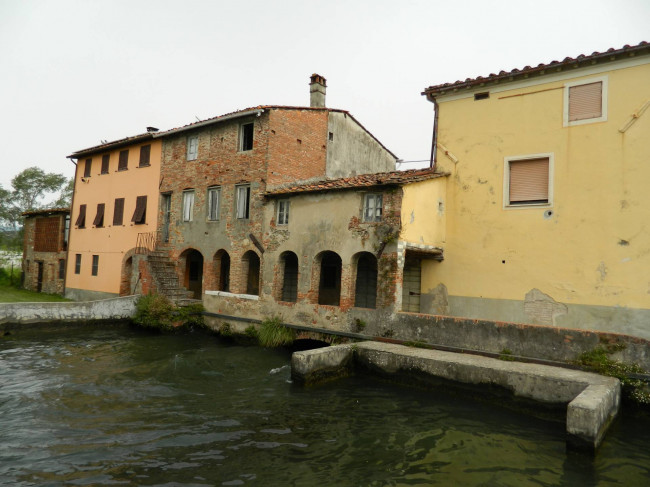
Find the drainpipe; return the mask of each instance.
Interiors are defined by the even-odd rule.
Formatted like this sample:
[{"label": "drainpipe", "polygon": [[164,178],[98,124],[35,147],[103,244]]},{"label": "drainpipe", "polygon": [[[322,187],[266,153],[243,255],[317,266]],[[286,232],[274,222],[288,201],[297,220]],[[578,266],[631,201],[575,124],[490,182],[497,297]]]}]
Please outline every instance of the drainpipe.
[{"label": "drainpipe", "polygon": [[430,168],[435,170],[437,159],[437,149],[438,127],[438,119],[439,107],[437,102],[433,96],[428,96],[429,100],[434,104],[434,120],[432,142],[430,164]]}]

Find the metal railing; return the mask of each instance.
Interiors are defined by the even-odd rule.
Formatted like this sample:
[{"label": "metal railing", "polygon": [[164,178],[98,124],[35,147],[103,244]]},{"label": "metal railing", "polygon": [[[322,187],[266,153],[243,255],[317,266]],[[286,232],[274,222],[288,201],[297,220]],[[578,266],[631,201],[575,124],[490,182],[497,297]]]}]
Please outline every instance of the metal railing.
[{"label": "metal railing", "polygon": [[147,255],[156,250],[156,248],[160,241],[161,233],[160,231],[152,231],[154,232],[138,233],[137,237],[136,246],[136,254],[140,254]]}]

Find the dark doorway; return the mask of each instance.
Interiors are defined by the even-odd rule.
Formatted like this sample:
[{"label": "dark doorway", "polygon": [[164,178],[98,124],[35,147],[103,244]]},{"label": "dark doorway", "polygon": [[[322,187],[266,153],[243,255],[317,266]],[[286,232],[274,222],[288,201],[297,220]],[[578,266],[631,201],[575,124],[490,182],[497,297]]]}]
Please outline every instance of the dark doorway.
[{"label": "dark doorway", "polygon": [[260,290],[259,287],[260,260],[256,253],[252,251],[247,251],[244,255],[242,259],[243,264],[242,269],[245,273],[246,283],[246,294],[259,295]]},{"label": "dark doorway", "polygon": [[402,311],[420,313],[421,278],[421,260],[407,256],[404,267],[403,274]]},{"label": "dark doorway", "polygon": [[42,261],[37,261],[37,292],[41,292],[43,283],[44,266]]},{"label": "dark doorway", "polygon": [[283,277],[281,297],[281,301],[290,302],[297,302],[298,276],[298,259],[295,253],[291,252],[284,252],[281,257],[281,261],[283,265]]},{"label": "dark doorway", "polygon": [[329,251],[325,251],[321,257],[319,292],[318,304],[340,306],[341,275],[342,262],[340,257],[335,252]]},{"label": "dark doorway", "polygon": [[224,250],[220,250],[215,254],[214,267],[216,280],[217,290],[226,292],[230,292],[230,255]]},{"label": "dark doorway", "polygon": [[203,265],[203,256],[198,250],[190,250],[186,258],[186,288],[193,293],[193,299],[201,299],[202,291]]},{"label": "dark doorway", "polygon": [[357,263],[357,268],[355,288],[355,307],[368,308],[376,308],[377,284],[377,260],[375,256],[369,253],[364,253],[359,256]]}]

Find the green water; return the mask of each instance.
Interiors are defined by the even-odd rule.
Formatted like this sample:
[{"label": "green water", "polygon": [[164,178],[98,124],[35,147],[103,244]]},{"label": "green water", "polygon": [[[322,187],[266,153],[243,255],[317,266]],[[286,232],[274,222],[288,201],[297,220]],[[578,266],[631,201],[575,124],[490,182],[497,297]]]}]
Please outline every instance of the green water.
[{"label": "green water", "polygon": [[650,420],[629,416],[616,423],[595,458],[566,452],[563,424],[536,419],[455,396],[390,385],[363,375],[304,390],[290,382],[289,351],[232,345],[204,335],[156,335],[121,327],[107,330],[87,329],[12,335],[0,339],[0,485],[23,486],[96,485],[199,486],[222,485],[291,486],[411,486],[416,485],[473,486],[645,486],[650,485]]}]

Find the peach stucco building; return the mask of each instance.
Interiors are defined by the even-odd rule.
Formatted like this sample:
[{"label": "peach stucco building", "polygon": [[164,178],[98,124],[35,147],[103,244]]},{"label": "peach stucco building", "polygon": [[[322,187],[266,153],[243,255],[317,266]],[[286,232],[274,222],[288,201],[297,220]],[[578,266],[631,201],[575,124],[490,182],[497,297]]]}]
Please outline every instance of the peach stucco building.
[{"label": "peach stucco building", "polygon": [[66,297],[79,300],[98,299],[121,295],[132,294],[133,257],[139,234],[151,234],[156,231],[156,223],[162,140],[153,138],[158,129],[148,128],[146,133],[118,140],[75,152],[68,157],[76,164],[74,193],[72,207],[65,293]]}]

